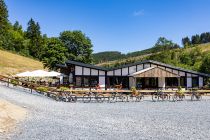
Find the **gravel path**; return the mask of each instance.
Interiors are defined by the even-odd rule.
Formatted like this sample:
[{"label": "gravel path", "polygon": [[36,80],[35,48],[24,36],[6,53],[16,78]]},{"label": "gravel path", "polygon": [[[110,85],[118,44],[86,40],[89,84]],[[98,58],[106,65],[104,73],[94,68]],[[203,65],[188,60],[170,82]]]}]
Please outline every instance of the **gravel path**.
[{"label": "gravel path", "polygon": [[111,140],[120,139],[158,139],[163,140],[172,139],[205,139],[210,140],[210,98],[206,97],[201,101],[188,101],[190,100],[179,102],[151,102],[151,98],[139,103],[132,102],[124,103],[73,103],[57,102],[41,95],[32,94],[19,88],[9,88],[0,84],[0,98],[7,100],[12,103],[24,107],[29,111],[26,120],[22,123],[18,124],[18,128],[15,133],[5,136],[0,136],[16,140],[34,140],[36,139],[45,140],[89,139],[93,140],[104,139],[113,139]]}]

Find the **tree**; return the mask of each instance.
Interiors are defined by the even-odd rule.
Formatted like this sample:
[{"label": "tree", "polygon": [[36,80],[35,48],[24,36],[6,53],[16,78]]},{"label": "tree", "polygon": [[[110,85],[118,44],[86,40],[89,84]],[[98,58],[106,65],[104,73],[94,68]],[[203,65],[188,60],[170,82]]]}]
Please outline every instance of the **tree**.
[{"label": "tree", "polygon": [[185,37],[182,39],[182,43],[185,48],[191,44],[191,42],[189,38],[190,37]]},{"label": "tree", "polygon": [[207,42],[210,42],[210,32],[207,32],[206,35],[207,36],[206,39],[207,37]]},{"label": "tree", "polygon": [[22,26],[18,23],[20,22],[16,21],[13,26],[13,29],[16,31],[22,31]]},{"label": "tree", "polygon": [[210,53],[206,55],[203,59],[200,69],[201,72],[205,73],[209,73],[210,75]]},{"label": "tree", "polygon": [[92,52],[93,52],[92,48],[93,46],[90,39],[84,34],[80,31],[65,31],[61,33],[59,38],[60,38],[66,48],[68,48],[68,51],[69,55],[68,59],[78,61],[85,63],[91,63],[92,61]]},{"label": "tree", "polygon": [[36,58],[41,59],[41,54],[43,50],[43,42],[41,34],[40,27],[38,21],[37,23],[31,18],[29,22],[28,21],[28,25],[26,33],[26,38],[29,39],[30,39],[30,43],[29,50],[30,55]]},{"label": "tree", "polygon": [[154,46],[156,52],[157,51],[161,51],[173,49],[180,48],[178,44],[174,43],[170,40],[165,39],[167,38],[161,37],[157,40],[157,41]]},{"label": "tree", "polygon": [[203,32],[200,36],[201,43],[206,43],[210,42],[210,33],[208,32],[204,33]]},{"label": "tree", "polygon": [[56,64],[61,64],[65,62],[67,58],[67,52],[68,50],[65,46],[64,48],[64,44],[57,38],[51,38],[47,40],[46,47],[44,48],[44,52],[45,52],[42,56],[42,61],[45,67],[49,68],[50,69],[56,69]]},{"label": "tree", "polygon": [[191,39],[191,41],[193,45],[200,44],[201,40],[200,42],[200,36],[198,35],[193,35]]},{"label": "tree", "polygon": [[8,14],[7,7],[4,1],[5,0],[0,0],[0,47],[2,47],[6,49],[8,42],[7,44],[7,39],[8,33],[7,35],[9,26],[8,18]]}]

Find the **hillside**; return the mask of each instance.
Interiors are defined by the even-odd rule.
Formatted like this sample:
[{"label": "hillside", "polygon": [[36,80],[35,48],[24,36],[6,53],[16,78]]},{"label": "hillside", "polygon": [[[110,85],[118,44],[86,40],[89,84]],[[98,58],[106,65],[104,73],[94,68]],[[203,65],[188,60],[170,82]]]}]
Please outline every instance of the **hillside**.
[{"label": "hillside", "polygon": [[42,63],[36,60],[22,56],[9,52],[1,50],[0,51],[0,74],[3,75],[13,75],[22,72],[27,71],[40,69],[44,69]]},{"label": "hillside", "polygon": [[203,44],[196,46],[199,48],[204,52],[210,52],[210,43],[205,43],[207,44]]},{"label": "hillside", "polygon": [[141,57],[141,58],[145,56],[160,52],[170,50],[177,49],[181,47],[178,44],[174,43],[170,40],[165,39],[167,38],[161,37],[157,40],[157,41],[153,47],[143,50],[140,51],[130,52],[126,54],[122,54],[121,52],[115,51],[109,51],[101,52],[93,54],[93,59],[95,64],[104,63],[108,62],[109,63],[108,61],[112,61],[126,59],[137,57],[137,58]]},{"label": "hillside", "polygon": [[103,62],[112,61],[117,59],[121,59],[125,58],[125,54],[120,53],[122,52],[114,51],[103,51],[105,52],[101,52],[93,54],[93,57],[94,63],[98,64],[99,63]]},{"label": "hillside", "polygon": [[[202,57],[207,54],[210,54],[210,43],[206,43],[206,44],[197,45],[197,46],[190,48],[184,48],[176,49],[165,51],[163,51],[155,53],[133,57],[129,57],[124,59],[111,61],[106,62],[98,64],[97,64],[98,66],[109,67],[115,67],[117,66],[135,62],[137,61],[141,61],[146,59],[150,59],[158,61],[165,63],[171,64],[177,66],[194,70],[199,70],[198,68],[200,65],[202,61]],[[188,64],[191,63],[193,64]]]}]

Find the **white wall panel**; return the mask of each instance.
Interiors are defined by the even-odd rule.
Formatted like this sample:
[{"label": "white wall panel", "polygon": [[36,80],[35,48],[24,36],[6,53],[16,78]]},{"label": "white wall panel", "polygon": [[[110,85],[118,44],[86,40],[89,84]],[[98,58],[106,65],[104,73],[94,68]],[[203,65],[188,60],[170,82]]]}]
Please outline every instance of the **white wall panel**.
[{"label": "white wall panel", "polygon": [[91,75],[98,75],[98,70],[94,69],[91,69]]},{"label": "white wall panel", "polygon": [[153,64],[151,64],[151,67],[157,67],[157,65]]},{"label": "white wall panel", "polygon": [[121,69],[117,69],[116,71],[115,69],[115,75],[117,76],[121,76]]},{"label": "white wall panel", "polygon": [[132,77],[129,77],[129,88],[136,87],[136,79]]},{"label": "white wall panel", "polygon": [[175,74],[178,74],[178,71],[177,70],[173,70],[174,75]]},{"label": "white wall panel", "polygon": [[105,76],[105,71],[99,71],[99,75],[104,76]]},{"label": "white wall panel", "polygon": [[137,71],[139,71],[143,69],[143,64],[139,65],[137,65]]},{"label": "white wall panel", "polygon": [[144,65],[144,69],[151,67],[150,66],[150,64],[146,63]]},{"label": "white wall panel", "polygon": [[185,72],[181,72],[180,70],[179,75],[181,76],[185,76]]},{"label": "white wall panel", "polygon": [[165,77],[159,77],[158,80],[158,87],[165,88]]},{"label": "white wall panel", "polygon": [[193,76],[189,73],[187,73],[187,76],[189,77]]},{"label": "white wall panel", "polygon": [[192,79],[193,78],[189,77],[187,79],[187,87],[190,88],[192,87]]},{"label": "white wall panel", "polygon": [[192,74],[192,77],[198,77],[198,75]]},{"label": "white wall panel", "polygon": [[122,75],[124,76],[128,75],[128,68],[126,67],[127,68],[123,68],[122,71]]},{"label": "white wall panel", "polygon": [[90,75],[90,68],[84,68],[84,75]]},{"label": "white wall panel", "polygon": [[82,75],[82,67],[78,66],[75,66],[75,75]]},{"label": "white wall panel", "polygon": [[136,66],[131,66],[133,67],[129,67],[129,74],[135,73],[136,71]]},{"label": "white wall panel", "polygon": [[113,76],[113,71],[108,71],[107,74],[109,76]]},{"label": "white wall panel", "polygon": [[105,76],[100,76],[99,79],[99,83],[100,87],[105,88]]},{"label": "white wall panel", "polygon": [[199,87],[203,87],[203,77],[199,77]]}]

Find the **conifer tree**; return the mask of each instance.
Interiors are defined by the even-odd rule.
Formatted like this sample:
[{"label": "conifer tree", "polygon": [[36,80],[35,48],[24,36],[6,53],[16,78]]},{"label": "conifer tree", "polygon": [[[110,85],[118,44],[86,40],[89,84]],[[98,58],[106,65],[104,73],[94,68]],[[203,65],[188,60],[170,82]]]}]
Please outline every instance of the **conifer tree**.
[{"label": "conifer tree", "polygon": [[39,24],[37,21],[37,23],[31,18],[28,23],[28,25],[26,33],[26,38],[30,39],[30,43],[29,50],[30,55],[36,58],[41,59],[41,54],[43,49],[42,48],[43,46],[42,41],[43,43],[42,38]]},{"label": "conifer tree", "polygon": [[7,42],[7,34],[9,26],[8,17],[8,12],[7,7],[4,1],[5,0],[0,0],[0,49],[1,47],[6,48],[7,44],[6,46]]}]

